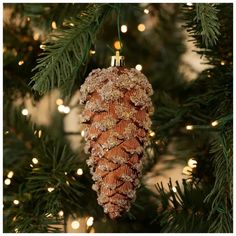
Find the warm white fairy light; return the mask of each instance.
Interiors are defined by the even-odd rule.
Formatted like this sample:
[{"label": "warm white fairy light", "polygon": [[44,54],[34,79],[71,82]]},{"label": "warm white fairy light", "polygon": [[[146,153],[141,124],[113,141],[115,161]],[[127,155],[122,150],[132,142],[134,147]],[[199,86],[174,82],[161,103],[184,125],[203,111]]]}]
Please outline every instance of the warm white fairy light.
[{"label": "warm white fairy light", "polygon": [[63,173],[66,175],[69,173],[65,172]]},{"label": "warm white fairy light", "polygon": [[221,65],[225,65],[225,61],[221,61],[220,65],[221,63]]},{"label": "warm white fairy light", "polygon": [[33,158],[32,160],[33,164],[38,164],[38,159],[37,158]]},{"label": "warm white fairy light", "polygon": [[23,59],[22,61],[21,59],[18,63],[19,66],[23,65],[24,63]]},{"label": "warm white fairy light", "polygon": [[62,217],[64,214],[64,212],[62,210],[58,212],[58,215]]},{"label": "warm white fairy light", "polygon": [[41,44],[40,47],[40,49],[44,50],[46,47],[46,45]]},{"label": "warm white fairy light", "polygon": [[7,176],[9,179],[13,177],[14,173],[15,172],[11,171],[7,174]]},{"label": "warm white fairy light", "polygon": [[58,106],[58,111],[62,113],[64,112],[64,110],[65,106],[62,104]]},{"label": "warm white fairy light", "polygon": [[145,30],[146,28],[144,24],[139,24],[137,27],[140,32],[146,31]]},{"label": "warm white fairy light", "polygon": [[52,21],[51,25],[52,29],[57,29],[57,26],[55,21]]},{"label": "warm white fairy light", "polygon": [[64,113],[67,114],[70,112],[70,107],[66,106],[64,108]]},{"label": "warm white fairy light", "polygon": [[42,134],[42,130],[39,130],[38,133],[38,137],[41,138]]},{"label": "warm white fairy light", "polygon": [[70,23],[69,25],[73,27],[74,25],[74,23]]},{"label": "warm white fairy light", "polygon": [[94,218],[92,217],[90,217],[88,218],[86,223],[88,227],[92,226],[94,221]]},{"label": "warm white fairy light", "polygon": [[191,125],[187,125],[186,128],[186,130],[193,130],[193,126]]},{"label": "warm white fairy light", "polygon": [[31,167],[33,168],[33,165],[31,163],[30,166]]},{"label": "warm white fairy light", "polygon": [[83,129],[81,132],[81,136],[84,137],[85,135],[85,131]]},{"label": "warm white fairy light", "polygon": [[172,187],[172,191],[176,193],[177,192],[177,188],[176,187]]},{"label": "warm white fairy light", "polygon": [[63,99],[59,98],[56,100],[56,103],[58,106],[63,104]]},{"label": "warm white fairy light", "polygon": [[188,6],[192,6],[194,4],[190,2],[189,2],[185,4]]},{"label": "warm white fairy light", "polygon": [[215,121],[214,121],[210,124],[214,127],[217,126],[219,123],[217,120]]},{"label": "warm white fairy light", "polygon": [[27,18],[28,23],[31,19],[30,17],[27,17]]},{"label": "warm white fairy light", "polygon": [[77,175],[83,175],[83,171],[80,167],[78,170],[77,168]]},{"label": "warm white fairy light", "polygon": [[72,221],[71,225],[72,229],[78,229],[80,227],[80,223],[76,220]]},{"label": "warm white fairy light", "polygon": [[118,50],[122,49],[121,48],[121,42],[118,40],[114,42],[114,48]]},{"label": "warm white fairy light", "polygon": [[8,177],[7,180],[6,178],[4,182],[5,184],[6,185],[10,185],[11,183],[11,181]]},{"label": "warm white fairy light", "polygon": [[93,55],[97,52],[96,51],[91,49],[90,52],[91,55]]},{"label": "warm white fairy light", "polygon": [[28,109],[24,108],[23,110],[22,108],[22,112],[21,110],[22,115],[27,116],[29,113]]},{"label": "warm white fairy light", "polygon": [[20,203],[19,200],[16,199],[12,202],[16,205],[18,205]]},{"label": "warm white fairy light", "polygon": [[154,137],[155,136],[155,132],[154,131],[150,131],[149,134],[149,136]]},{"label": "warm white fairy light", "polygon": [[65,106],[62,104],[58,106],[58,110],[61,114],[62,113],[68,114],[70,111],[70,107],[66,106]]},{"label": "warm white fairy light", "polygon": [[54,189],[53,187],[49,187],[47,190],[49,191],[47,192],[51,192],[55,190]]},{"label": "warm white fairy light", "polygon": [[134,67],[139,71],[143,70],[142,69],[142,65],[138,64]]},{"label": "warm white fairy light", "polygon": [[121,31],[122,33],[126,33],[128,29],[127,25],[122,25],[121,27]]},{"label": "warm white fairy light", "polygon": [[149,14],[149,10],[148,9],[144,9],[144,13],[147,14]]},{"label": "warm white fairy light", "polygon": [[191,158],[188,160],[188,166],[192,168],[196,168],[197,166],[197,161],[195,159]]}]

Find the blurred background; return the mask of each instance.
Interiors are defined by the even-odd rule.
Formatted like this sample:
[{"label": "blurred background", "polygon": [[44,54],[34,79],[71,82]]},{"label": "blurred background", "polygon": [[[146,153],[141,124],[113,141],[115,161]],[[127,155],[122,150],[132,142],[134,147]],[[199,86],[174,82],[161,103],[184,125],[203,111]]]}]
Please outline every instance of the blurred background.
[{"label": "blurred background", "polygon": [[[76,19],[82,16],[88,6],[100,4],[62,3],[18,3],[12,4],[4,4],[3,27],[3,69],[4,153],[4,197],[4,232],[115,232],[229,232],[232,228],[230,206],[232,177],[231,172],[232,165],[227,161],[227,177],[222,177],[222,173],[217,170],[212,157],[220,144],[213,145],[216,134],[222,134],[222,128],[227,131],[227,138],[232,136],[232,109],[232,4],[204,4],[210,7],[201,8],[204,14],[212,14],[220,24],[219,40],[207,48],[202,41],[201,34],[196,33],[202,22],[194,17],[200,5],[189,3],[185,4],[147,3],[123,4],[104,4],[111,8],[101,21],[96,36],[92,40],[85,60],[76,73],[76,78],[72,84],[70,94],[64,96],[56,86],[43,94],[33,90],[31,80],[37,71],[37,60],[42,53],[47,53],[47,45],[53,44],[53,35],[66,34],[67,28],[77,28]],[[137,198],[130,211],[117,221],[110,220],[103,212],[102,208],[97,204],[95,191],[91,190],[92,180],[85,161],[87,157],[84,153],[84,131],[79,122],[81,111],[79,88],[92,69],[110,67],[110,57],[120,48],[127,67],[135,68],[146,75],[153,87],[154,93],[152,98],[155,109],[152,128],[149,132],[150,144],[146,150],[147,155],[143,160],[144,166],[142,184],[137,191]],[[217,177],[221,179],[221,184],[227,186],[227,198],[221,198],[213,191]],[[227,148],[221,151],[231,160],[231,139],[224,138],[223,144]],[[226,205],[211,206],[212,201],[203,201],[208,195],[210,199],[217,199],[217,203],[227,201]],[[224,220],[217,227],[215,221],[219,217]],[[180,198],[176,200],[170,200],[174,193]],[[116,14],[119,10],[119,20]]]}]

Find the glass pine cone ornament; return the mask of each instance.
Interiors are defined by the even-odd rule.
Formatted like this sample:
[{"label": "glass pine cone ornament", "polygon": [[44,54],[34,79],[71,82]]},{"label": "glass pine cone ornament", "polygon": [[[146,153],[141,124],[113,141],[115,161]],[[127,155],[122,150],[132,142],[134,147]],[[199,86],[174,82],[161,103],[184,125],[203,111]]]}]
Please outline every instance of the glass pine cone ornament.
[{"label": "glass pine cone ornament", "polygon": [[85,152],[91,155],[87,162],[91,172],[94,183],[92,188],[97,192],[98,199],[98,203],[104,208],[104,212],[108,214],[112,220],[119,217],[130,209],[131,203],[135,200],[136,194],[136,190],[140,182],[142,167],[142,158],[144,154],[144,149],[148,142],[148,131],[151,125],[150,114],[154,111],[150,97],[153,93],[152,87],[145,76],[136,69],[131,69],[119,66],[113,66],[106,69],[96,69],[92,71],[86,79],[80,90],[81,94],[81,104],[85,104],[81,117],[81,122],[85,124]]}]

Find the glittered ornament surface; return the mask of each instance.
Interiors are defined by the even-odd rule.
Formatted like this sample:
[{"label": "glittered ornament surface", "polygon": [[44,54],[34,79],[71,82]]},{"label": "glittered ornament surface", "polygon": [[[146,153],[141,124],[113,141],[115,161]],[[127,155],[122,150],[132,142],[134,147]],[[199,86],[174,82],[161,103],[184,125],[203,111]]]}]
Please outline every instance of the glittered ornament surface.
[{"label": "glittered ornament surface", "polygon": [[80,90],[81,94],[81,103],[86,105],[85,106],[81,116],[81,122],[85,124],[85,137],[86,143],[85,148],[85,152],[91,155],[87,162],[90,168],[94,182],[93,189],[97,192],[98,202],[104,208],[104,212],[108,214],[113,219],[117,218],[130,209],[131,204],[135,199],[136,190],[140,182],[142,167],[142,158],[144,154],[144,149],[148,142],[147,134],[151,124],[150,115],[153,111],[153,108],[150,97],[153,92],[152,88],[146,77],[142,73],[135,69],[130,69],[122,67],[110,67],[106,69],[97,69],[92,71],[86,79]]}]

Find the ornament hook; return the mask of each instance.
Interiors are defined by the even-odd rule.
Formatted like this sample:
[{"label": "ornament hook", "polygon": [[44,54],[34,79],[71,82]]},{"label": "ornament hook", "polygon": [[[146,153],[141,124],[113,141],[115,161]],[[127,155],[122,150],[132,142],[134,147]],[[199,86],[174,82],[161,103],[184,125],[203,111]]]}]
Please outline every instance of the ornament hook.
[{"label": "ornament hook", "polygon": [[116,55],[111,57],[111,66],[115,66],[113,67],[118,66],[124,66],[124,56],[121,56],[119,51],[116,51]]}]

